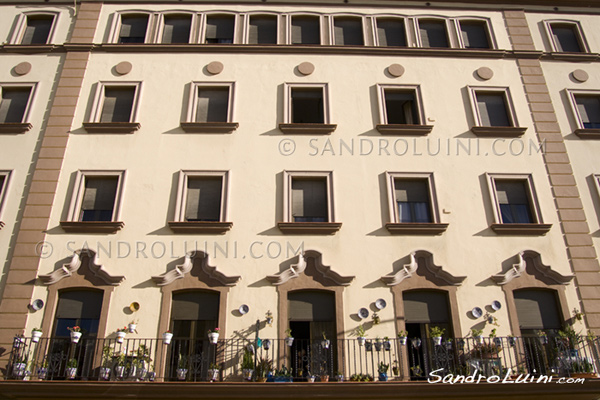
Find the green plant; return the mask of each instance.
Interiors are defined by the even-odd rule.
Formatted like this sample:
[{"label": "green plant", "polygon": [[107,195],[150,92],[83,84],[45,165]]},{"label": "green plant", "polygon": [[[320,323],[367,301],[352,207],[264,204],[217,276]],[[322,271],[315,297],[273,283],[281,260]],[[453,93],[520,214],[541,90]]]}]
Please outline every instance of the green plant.
[{"label": "green plant", "polygon": [[372,315],[373,325],[374,323],[376,325],[380,323],[380,318],[378,314],[377,313],[373,313]]},{"label": "green plant", "polygon": [[373,381],[374,379],[371,375],[367,374],[354,374],[350,376],[349,380],[351,381],[360,382],[364,382]]},{"label": "green plant", "polygon": [[220,370],[220,368],[218,364],[214,363],[210,363],[209,368],[209,369],[214,370]]},{"label": "green plant", "polygon": [[480,356],[484,358],[487,356],[498,354],[501,351],[502,347],[494,343],[484,343],[474,347],[471,352],[472,355],[476,357]]},{"label": "green plant", "polygon": [[252,356],[252,354],[248,349],[244,349],[244,353],[242,358],[241,367],[242,371],[244,369],[250,370],[254,369],[254,364]]},{"label": "green plant", "polygon": [[389,364],[385,364],[384,362],[380,362],[378,366],[378,373],[382,374],[386,374],[389,368]]},{"label": "green plant", "polygon": [[560,330],[558,332],[558,336],[560,339],[564,339],[568,340],[569,344],[572,349],[578,344],[582,342],[582,338],[580,334],[575,331],[571,326],[567,326]]},{"label": "green plant", "polygon": [[432,326],[431,328],[430,326],[429,332],[431,337],[440,337],[444,335],[445,329],[441,328],[437,326]]},{"label": "green plant", "polygon": [[292,330],[289,328],[285,330],[286,337],[290,338],[293,337],[292,334]]},{"label": "green plant", "polygon": [[571,364],[571,368],[572,372],[577,373],[592,373],[594,372],[594,368],[592,364],[586,359],[581,359],[583,360],[576,361]]},{"label": "green plant", "polygon": [[402,337],[407,337],[408,333],[408,332],[404,330],[400,330],[397,335],[399,338]]},{"label": "green plant", "polygon": [[74,358],[72,358],[67,361],[66,366],[68,368],[77,368],[78,366],[78,360]]},{"label": "green plant", "polygon": [[478,329],[472,328],[471,331],[471,335],[474,337],[478,337],[482,335],[483,333],[483,329]]},{"label": "green plant", "polygon": [[416,365],[410,368],[414,375],[419,377],[422,376],[422,372],[423,373],[420,366],[418,365]]},{"label": "green plant", "polygon": [[272,361],[267,358],[269,357],[265,358],[261,358],[258,362],[256,368],[256,376],[262,378],[266,378],[268,374],[272,371]]},{"label": "green plant", "polygon": [[102,367],[109,368],[111,367],[112,361],[112,351],[111,346],[107,345],[103,347],[102,354]]},{"label": "green plant", "polygon": [[292,375],[292,371],[288,369],[283,365],[282,364],[281,369],[275,371],[274,374],[275,377],[291,377]]},{"label": "green plant", "polygon": [[495,338],[497,337],[496,332],[496,328],[493,328],[490,333],[489,336],[491,338]]},{"label": "green plant", "polygon": [[178,355],[178,369],[186,369],[187,367],[187,357],[182,355],[180,352]]},{"label": "green plant", "polygon": [[122,352],[118,354],[116,358],[117,362],[117,365],[121,367],[125,367],[127,364],[127,356],[125,352]]},{"label": "green plant", "polygon": [[39,328],[36,327],[32,329],[32,332],[42,332],[42,330],[43,329]]},{"label": "green plant", "polygon": [[587,332],[587,336],[586,336],[588,340],[588,341],[592,341],[596,340],[597,337],[591,330]]},{"label": "green plant", "polygon": [[585,314],[581,312],[580,311],[579,309],[575,308],[573,310],[573,318],[579,322],[581,322],[582,321]]},{"label": "green plant", "polygon": [[322,334],[323,340],[328,340],[326,336],[326,335],[325,331],[322,331]]},{"label": "green plant", "polygon": [[365,330],[363,324],[361,324],[356,327],[354,332],[355,336],[360,337],[366,337],[366,335],[367,335]]},{"label": "green plant", "polygon": [[119,328],[115,331],[118,333],[123,332],[129,332],[129,331],[128,327],[122,327],[124,328]]},{"label": "green plant", "polygon": [[541,338],[542,337],[547,337],[547,335],[545,331],[541,330],[536,330],[535,333],[537,336]]}]

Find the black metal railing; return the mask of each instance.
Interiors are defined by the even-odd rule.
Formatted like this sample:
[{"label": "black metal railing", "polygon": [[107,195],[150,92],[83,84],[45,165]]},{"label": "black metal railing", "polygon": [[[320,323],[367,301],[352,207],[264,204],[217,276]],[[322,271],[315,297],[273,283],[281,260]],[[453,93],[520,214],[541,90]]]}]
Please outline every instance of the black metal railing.
[{"label": "black metal railing", "polygon": [[384,380],[424,380],[447,376],[495,375],[507,379],[548,376],[572,376],[576,374],[597,374],[600,369],[600,339],[545,337],[462,338],[437,341],[417,338],[382,340],[335,339],[330,341],[292,339],[223,339],[214,344],[207,340],[172,339],[168,345],[163,339],[116,339],[82,338],[75,344],[68,338],[15,338],[7,369],[7,379],[36,380],[160,381],[215,381],[238,380],[266,381],[352,380],[361,381]]}]

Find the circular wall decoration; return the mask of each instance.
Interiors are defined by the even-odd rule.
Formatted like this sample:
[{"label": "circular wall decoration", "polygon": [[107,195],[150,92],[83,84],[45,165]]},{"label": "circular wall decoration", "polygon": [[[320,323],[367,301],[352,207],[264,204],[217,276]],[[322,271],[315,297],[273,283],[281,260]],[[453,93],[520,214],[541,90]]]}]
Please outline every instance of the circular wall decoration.
[{"label": "circular wall decoration", "polygon": [[501,303],[498,301],[496,300],[491,303],[491,308],[495,311],[497,311],[501,309]]},{"label": "circular wall decoration", "polygon": [[377,309],[381,310],[385,308],[387,305],[386,301],[385,300],[380,298],[375,301],[375,305]]},{"label": "circular wall decoration", "polygon": [[27,74],[31,71],[32,65],[28,62],[21,62],[14,67],[14,72],[18,75],[22,76]]},{"label": "circular wall decoration", "polygon": [[42,309],[44,305],[44,301],[40,299],[37,299],[32,302],[31,307],[33,310],[38,311]]},{"label": "circular wall decoration", "polygon": [[580,82],[586,82],[589,78],[589,76],[587,72],[583,70],[579,69],[572,71],[572,75],[574,79]]},{"label": "circular wall decoration", "polygon": [[481,67],[476,70],[476,75],[477,73],[478,77],[484,80],[488,80],[492,78],[494,74],[492,70],[490,68],[486,67]]},{"label": "circular wall decoration", "polygon": [[218,74],[222,72],[224,68],[224,66],[221,62],[215,61],[213,61],[206,66],[208,72],[214,75]]},{"label": "circular wall decoration", "polygon": [[387,69],[388,73],[394,77],[399,77],[403,75],[405,71],[405,69],[402,65],[398,64],[391,64]]},{"label": "circular wall decoration", "polygon": [[369,311],[365,308],[360,308],[357,314],[358,314],[359,318],[364,319],[368,317],[369,315]]},{"label": "circular wall decoration", "polygon": [[115,66],[115,71],[120,75],[125,75],[132,71],[132,65],[130,62],[124,61],[122,62],[121,62]]},{"label": "circular wall decoration", "polygon": [[483,314],[482,308],[476,307],[471,310],[472,315],[476,318],[480,318]]},{"label": "circular wall decoration", "polygon": [[240,313],[240,314],[244,315],[248,313],[249,309],[249,306],[245,304],[244,304],[240,306],[238,310]]},{"label": "circular wall decoration", "polygon": [[140,308],[140,304],[137,302],[132,302],[129,307],[129,309],[133,312],[137,312]]},{"label": "circular wall decoration", "polygon": [[304,62],[300,64],[297,66],[299,72],[303,75],[309,75],[313,73],[315,69],[315,67],[312,63],[308,62]]}]

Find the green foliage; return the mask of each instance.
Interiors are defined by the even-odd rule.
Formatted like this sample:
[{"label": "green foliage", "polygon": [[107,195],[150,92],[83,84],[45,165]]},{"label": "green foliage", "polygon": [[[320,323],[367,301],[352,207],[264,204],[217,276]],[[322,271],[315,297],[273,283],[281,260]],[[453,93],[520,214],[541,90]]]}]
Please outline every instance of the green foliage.
[{"label": "green foliage", "polygon": [[254,363],[253,359],[252,354],[249,350],[245,348],[244,351],[241,364],[241,369],[250,369],[250,370],[254,369]]},{"label": "green foliage", "polygon": [[272,365],[272,361],[267,358],[269,357],[265,358],[261,358],[258,362],[256,368],[256,376],[262,378],[266,378],[268,374],[272,371],[273,367]]},{"label": "green foliage", "polygon": [[72,358],[67,361],[66,366],[68,368],[77,368],[78,366],[78,360],[74,358]]},{"label": "green foliage", "polygon": [[437,326],[432,326],[431,328],[430,326],[429,332],[431,337],[440,337],[444,335],[445,329],[441,328]]},{"label": "green foliage", "polygon": [[378,366],[378,373],[382,374],[386,374],[389,368],[389,364],[385,364],[384,362],[380,362]]}]

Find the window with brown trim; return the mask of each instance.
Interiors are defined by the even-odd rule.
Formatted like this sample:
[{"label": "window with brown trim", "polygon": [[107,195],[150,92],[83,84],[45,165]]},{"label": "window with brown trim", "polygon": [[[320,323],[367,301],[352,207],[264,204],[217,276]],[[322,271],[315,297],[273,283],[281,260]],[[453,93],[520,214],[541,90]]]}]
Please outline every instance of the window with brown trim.
[{"label": "window with brown trim", "polygon": [[585,53],[589,52],[588,47],[579,22],[573,21],[545,21],[546,29],[548,33],[552,50],[556,52],[579,53]]},{"label": "window with brown trim", "polygon": [[234,15],[222,14],[217,15],[209,15],[206,17],[205,34],[204,42],[208,44],[232,44],[234,41],[235,17]]},{"label": "window with brown trim", "polygon": [[55,19],[55,15],[47,14],[28,14],[26,17],[26,24],[21,41],[21,44],[25,45],[44,44],[48,43],[50,35]]},{"label": "window with brown trim", "polygon": [[0,171],[0,229],[6,224],[2,221],[3,217],[3,211],[5,206],[7,195],[9,178],[10,176],[10,171]]},{"label": "window with brown trim", "polygon": [[291,44],[317,45],[321,44],[321,30],[320,17],[311,15],[291,15]]},{"label": "window with brown trim", "polygon": [[469,49],[489,49],[493,48],[489,26],[486,20],[478,20],[460,19],[458,22],[460,33],[460,39],[461,47]]},{"label": "window with brown trim", "polygon": [[577,126],[574,132],[581,138],[587,138],[596,139],[600,138],[600,91],[585,91],[567,90],[573,113]]},{"label": "window with brown trim", "polygon": [[277,16],[273,15],[251,15],[249,16],[247,44],[278,44],[278,29]]},{"label": "window with brown trim", "polygon": [[380,112],[380,119],[381,123],[377,125],[377,129],[381,134],[387,134],[425,135],[432,131],[433,126],[424,124],[425,119],[424,115],[421,95],[419,86],[391,85],[378,85]]},{"label": "window with brown trim", "polygon": [[35,84],[24,85],[20,84],[4,84],[0,83],[0,133],[23,133],[31,129],[32,125],[28,122],[35,86]]},{"label": "window with brown trim", "polygon": [[363,22],[361,17],[355,17],[338,16],[334,17],[333,30],[333,43],[336,45],[349,46],[360,46],[364,45]]},{"label": "window with brown trim", "polygon": [[117,43],[123,44],[136,43],[145,43],[149,22],[149,14],[120,14],[120,22],[119,33]]},{"label": "window with brown trim", "polygon": [[233,105],[234,83],[217,83],[193,82],[191,88],[187,120],[181,123],[181,127],[187,132],[194,133],[231,133],[240,125],[236,122],[233,122]]},{"label": "window with brown trim", "polygon": [[183,44],[190,43],[190,38],[192,22],[192,14],[167,14],[163,16],[163,22],[161,43],[172,44]]},{"label": "window with brown trim", "polygon": [[140,128],[140,124],[136,122],[140,88],[141,83],[137,82],[121,83],[114,83],[99,83],[97,90],[95,103],[90,116],[90,121],[83,124],[88,133],[132,133]]},{"label": "window with brown trim", "polygon": [[519,127],[514,106],[511,98],[509,89],[500,87],[470,87],[469,91],[475,123],[471,130],[475,134],[481,136],[520,136],[526,131],[526,127]]},{"label": "window with brown trim", "polygon": [[329,134],[335,130],[337,125],[329,123],[328,87],[327,84],[289,84],[285,83],[284,88],[286,95],[285,99],[286,103],[284,109],[284,123],[280,124],[279,128],[285,133]]},{"label": "window with brown trim", "polygon": [[450,45],[446,21],[441,19],[417,19],[418,29],[421,47],[428,48],[449,48]]},{"label": "window with brown trim", "polygon": [[407,46],[405,22],[403,18],[383,17],[375,18],[376,28],[376,34],[378,45],[386,47],[403,47]]}]

